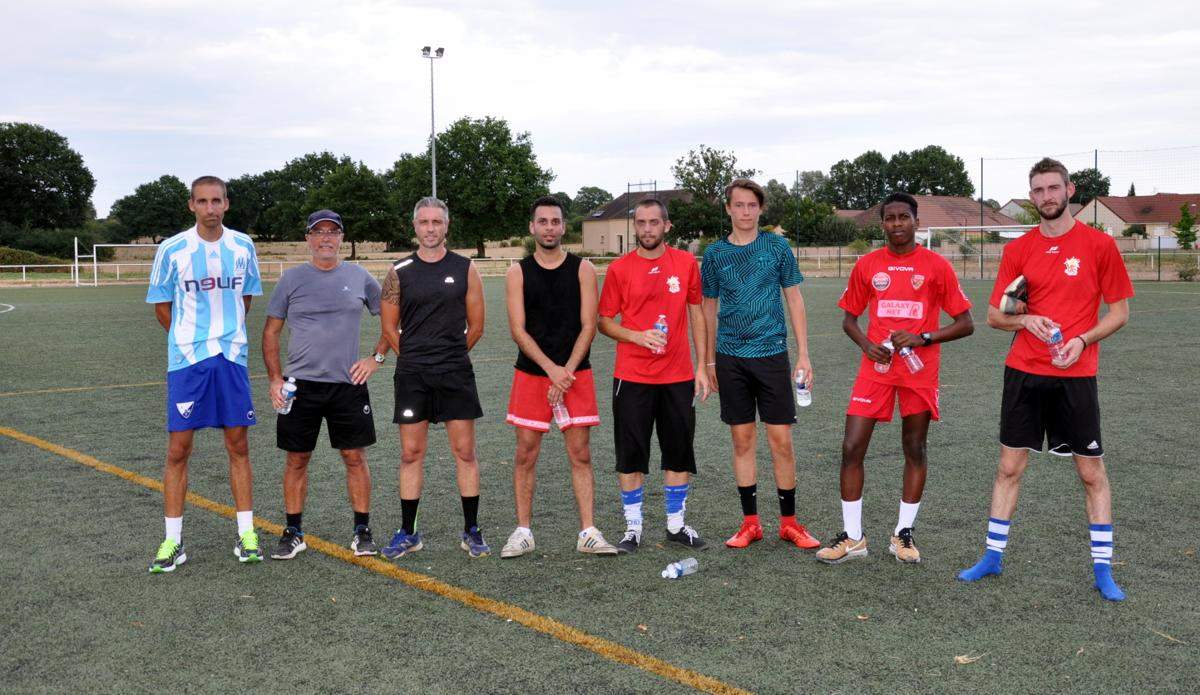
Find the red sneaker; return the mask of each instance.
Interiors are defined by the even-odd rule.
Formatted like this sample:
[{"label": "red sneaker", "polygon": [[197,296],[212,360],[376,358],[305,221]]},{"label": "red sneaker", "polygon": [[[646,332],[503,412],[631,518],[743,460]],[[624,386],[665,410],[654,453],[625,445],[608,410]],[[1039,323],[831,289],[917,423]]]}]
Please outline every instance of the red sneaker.
[{"label": "red sneaker", "polygon": [[808,532],[804,525],[796,523],[797,524],[787,524],[781,525],[779,533],[780,539],[794,544],[801,549],[814,549],[820,547],[820,542]]},{"label": "red sneaker", "polygon": [[742,525],[734,535],[725,541],[726,546],[733,548],[746,548],[752,543],[763,539],[763,531],[760,524],[749,521],[743,521]]}]

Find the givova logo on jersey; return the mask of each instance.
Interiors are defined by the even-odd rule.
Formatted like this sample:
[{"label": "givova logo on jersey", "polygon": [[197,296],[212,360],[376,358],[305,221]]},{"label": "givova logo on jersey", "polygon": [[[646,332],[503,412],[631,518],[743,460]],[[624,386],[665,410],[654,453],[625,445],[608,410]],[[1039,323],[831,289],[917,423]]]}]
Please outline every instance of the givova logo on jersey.
[{"label": "givova logo on jersey", "polygon": [[244,278],[237,276],[231,277],[209,277],[198,280],[184,280],[183,285],[184,292],[201,291],[210,291],[216,289],[237,289],[244,286]]}]

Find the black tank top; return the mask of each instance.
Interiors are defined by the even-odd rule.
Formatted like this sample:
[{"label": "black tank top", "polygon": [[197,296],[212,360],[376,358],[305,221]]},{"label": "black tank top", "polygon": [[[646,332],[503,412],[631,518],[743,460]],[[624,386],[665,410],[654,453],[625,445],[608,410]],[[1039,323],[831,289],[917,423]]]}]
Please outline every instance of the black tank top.
[{"label": "black tank top", "polygon": [[470,367],[466,339],[466,299],[470,261],[466,258],[448,250],[440,261],[432,263],[421,260],[415,253],[393,265],[398,277],[400,290],[400,332],[397,372],[425,371],[432,367],[443,368]]},{"label": "black tank top", "polygon": [[[581,300],[578,276],[582,258],[568,252],[563,262],[554,270],[544,269],[532,255],[520,261],[523,279],[523,298],[525,313],[525,329],[551,361],[562,366],[569,359],[582,328],[580,315]],[[545,371],[522,352],[518,351],[515,368],[527,373],[545,376]],[[589,349],[576,369],[590,369]]]}]

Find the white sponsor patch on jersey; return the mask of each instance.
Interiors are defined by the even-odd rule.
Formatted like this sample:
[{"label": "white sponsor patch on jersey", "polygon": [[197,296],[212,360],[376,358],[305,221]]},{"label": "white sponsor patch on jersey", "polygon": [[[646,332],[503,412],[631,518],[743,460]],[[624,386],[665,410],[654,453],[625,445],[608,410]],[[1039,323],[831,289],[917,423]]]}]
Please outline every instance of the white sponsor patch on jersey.
[{"label": "white sponsor patch on jersey", "polygon": [[444,279],[444,283],[449,284],[453,284],[455,281],[453,277],[452,276],[448,276]]},{"label": "white sponsor patch on jersey", "polygon": [[924,318],[924,306],[923,302],[903,300],[879,300],[877,304],[877,316],[884,318],[890,318],[913,319],[919,320]]}]

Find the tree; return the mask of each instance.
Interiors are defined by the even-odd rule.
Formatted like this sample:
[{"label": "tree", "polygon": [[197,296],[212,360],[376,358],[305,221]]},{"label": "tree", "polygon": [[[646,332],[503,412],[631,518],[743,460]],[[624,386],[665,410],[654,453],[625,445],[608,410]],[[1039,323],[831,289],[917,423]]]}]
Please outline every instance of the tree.
[{"label": "tree", "polygon": [[48,228],[77,227],[87,221],[91,195],[95,187],[95,179],[85,165],[81,156],[69,146],[68,139],[37,124],[0,123],[0,220],[21,227],[43,227]]},{"label": "tree", "polygon": [[963,160],[936,145],[930,145],[909,153],[901,151],[893,155],[887,164],[887,180],[890,191],[902,191],[915,195],[938,195],[970,197],[974,196],[974,187],[966,171]]},{"label": "tree", "polygon": [[793,187],[797,189],[792,192],[800,197],[816,197],[826,183],[828,178],[824,172],[818,170],[800,171],[798,184]]},{"label": "tree", "polygon": [[677,159],[672,171],[679,186],[693,193],[696,198],[720,205],[723,201],[725,187],[734,180],[740,178],[752,178],[757,172],[753,169],[737,169],[737,156],[731,152],[725,152],[701,144],[698,150],[691,150],[687,155]]},{"label": "tree", "polygon": [[794,218],[796,206],[796,201],[793,192],[789,190],[787,186],[772,178],[764,188],[766,200],[765,207],[759,222],[765,226],[772,226],[783,225],[786,229],[794,225]]},{"label": "tree", "polygon": [[1127,194],[1128,197],[1131,197],[1136,196],[1136,192],[1135,185],[1133,182],[1131,182],[1129,190]]},{"label": "tree", "polygon": [[[505,120],[488,117],[481,119],[462,118],[437,136],[439,193],[450,207],[452,239],[464,241],[476,247],[478,257],[485,257],[485,242],[523,234],[526,229],[528,206],[536,197],[547,194],[553,172],[540,168],[534,153],[529,132],[513,133]],[[418,157],[410,156],[397,161],[387,175],[394,191],[409,195],[418,187],[412,179]],[[414,198],[405,202],[404,210],[416,202]],[[428,181],[427,170],[420,174]]]},{"label": "tree", "polygon": [[228,181],[227,185],[230,207],[225,216],[225,225],[256,237],[267,238],[262,228],[265,213],[275,204],[274,193],[274,177],[278,173],[269,171],[258,174],[247,174]]},{"label": "tree", "polygon": [[328,175],[321,186],[308,194],[304,211],[305,215],[320,209],[330,209],[341,215],[344,225],[344,239],[351,244],[351,260],[357,257],[357,243],[361,241],[382,241],[393,242],[401,232],[403,224],[387,185],[383,178],[364,164],[360,162],[342,164]]},{"label": "tree", "polygon": [[839,209],[866,209],[883,199],[888,194],[888,161],[878,151],[870,150],[852,160],[841,160],[831,167],[829,176],[816,198]]},{"label": "tree", "polygon": [[1187,250],[1192,249],[1196,241],[1197,236],[1196,229],[1197,220],[1196,216],[1192,214],[1191,207],[1188,203],[1184,203],[1181,207],[1181,218],[1173,225],[1180,248]]},{"label": "tree", "polygon": [[1093,199],[1099,196],[1108,196],[1110,188],[1110,179],[1095,168],[1085,168],[1074,172],[1070,177],[1075,186],[1075,194],[1071,197],[1069,202],[1085,205]]},{"label": "tree", "polygon": [[150,236],[155,243],[194,224],[194,216],[188,207],[190,192],[188,186],[174,175],[164,175],[155,181],[139,185],[132,194],[117,200],[112,207],[109,218],[117,220],[114,227],[117,236],[123,243],[142,236]]},{"label": "tree", "polygon": [[593,186],[584,186],[578,190],[572,204],[572,214],[586,216],[595,210],[606,205],[613,200],[613,196],[605,189]]},{"label": "tree", "polygon": [[270,196],[272,203],[259,217],[258,237],[270,240],[301,240],[305,231],[305,207],[309,194],[322,186],[329,175],[341,166],[352,164],[351,160],[344,155],[340,158],[327,151],[317,153],[310,153],[290,161],[277,171],[271,171],[264,174],[270,181]]},{"label": "tree", "polygon": [[559,191],[550,195],[559,201],[564,218],[564,221],[570,217],[572,213],[572,199],[566,192]]},{"label": "tree", "polygon": [[669,242],[688,241],[701,237],[714,238],[720,235],[729,221],[723,208],[706,200],[697,198],[690,201],[675,199],[668,202],[668,211],[672,224]]}]

